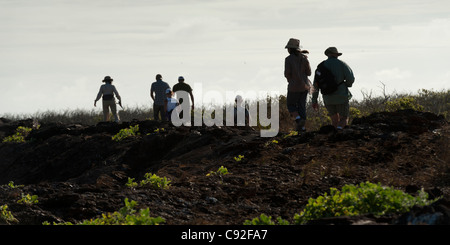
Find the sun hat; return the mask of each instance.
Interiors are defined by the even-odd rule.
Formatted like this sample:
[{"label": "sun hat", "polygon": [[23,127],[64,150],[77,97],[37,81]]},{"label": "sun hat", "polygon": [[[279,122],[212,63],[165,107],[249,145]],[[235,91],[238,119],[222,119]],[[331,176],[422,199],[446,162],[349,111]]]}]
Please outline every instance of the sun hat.
[{"label": "sun hat", "polygon": [[300,40],[294,38],[290,38],[290,39],[285,47],[286,48],[292,48],[300,51]]},{"label": "sun hat", "polygon": [[113,81],[113,79],[109,76],[105,76],[105,77],[102,82]]},{"label": "sun hat", "polygon": [[326,49],[324,53],[327,56],[329,56],[329,54],[334,54],[338,56],[341,56],[342,54],[343,53],[339,53],[336,47],[330,47]]}]

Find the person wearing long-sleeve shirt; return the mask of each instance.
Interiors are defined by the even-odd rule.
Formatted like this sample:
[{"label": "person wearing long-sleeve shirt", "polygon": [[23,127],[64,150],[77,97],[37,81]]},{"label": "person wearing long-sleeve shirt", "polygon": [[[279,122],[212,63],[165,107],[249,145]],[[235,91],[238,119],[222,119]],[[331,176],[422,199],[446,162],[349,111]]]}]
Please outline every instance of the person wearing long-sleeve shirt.
[{"label": "person wearing long-sleeve shirt", "polygon": [[285,66],[284,75],[288,83],[287,102],[287,106],[288,110],[295,121],[295,126],[297,131],[305,131],[305,125],[307,117],[306,112],[306,103],[307,95],[311,87],[310,82],[308,78],[311,74],[311,68],[307,57],[308,51],[300,49],[300,41],[297,39],[291,38],[285,48],[287,48],[290,55],[285,58]]},{"label": "person wearing long-sleeve shirt", "polygon": [[[339,53],[335,47],[331,47],[325,50],[325,55],[329,57],[324,62],[324,66],[331,71],[335,78],[337,84],[340,84],[335,92],[323,96],[323,101],[332,121],[333,126],[338,129],[342,129],[348,124],[349,108],[349,101],[352,97],[352,95],[348,88],[353,86],[355,79],[352,69],[344,62],[337,58],[343,54]],[[312,96],[312,106],[316,111],[318,108],[318,102],[319,88],[317,80],[315,78],[313,85],[315,90]]]},{"label": "person wearing long-sleeve shirt", "polygon": [[109,76],[106,76],[103,81],[105,84],[101,85],[100,89],[94,102],[94,106],[96,106],[97,101],[101,98],[102,98],[104,121],[109,121],[110,115],[110,109],[114,117],[115,122],[119,122],[120,120],[119,116],[117,113],[116,102],[114,96],[121,102],[121,98],[116,88],[112,83],[113,79]]}]

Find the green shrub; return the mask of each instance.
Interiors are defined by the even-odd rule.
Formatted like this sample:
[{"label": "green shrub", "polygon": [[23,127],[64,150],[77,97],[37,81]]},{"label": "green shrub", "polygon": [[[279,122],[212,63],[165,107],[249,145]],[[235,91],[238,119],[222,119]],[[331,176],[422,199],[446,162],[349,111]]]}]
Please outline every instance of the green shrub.
[{"label": "green shrub", "polygon": [[244,223],[244,225],[277,225],[275,224],[282,225],[289,225],[289,222],[279,217],[277,219],[277,223],[276,223],[270,219],[273,217],[269,216],[264,215],[266,214],[261,214],[260,217],[257,217],[251,220],[246,220]]},{"label": "green shrub", "polygon": [[411,109],[419,111],[423,111],[424,107],[418,103],[415,97],[409,96],[405,96],[407,97],[402,97],[389,101],[388,100],[385,104],[386,108],[386,111],[393,111],[400,110]]},{"label": "green shrub", "polygon": [[32,129],[27,127],[20,126],[16,129],[16,133],[15,134],[4,138],[3,141],[4,142],[8,142],[21,143],[25,142],[25,138],[28,136]]},{"label": "green shrub", "polygon": [[136,202],[132,200],[130,203],[126,197],[125,202],[125,206],[118,211],[112,213],[102,214],[102,217],[100,218],[88,220],[83,221],[80,225],[158,225],[165,222],[164,218],[158,217],[150,217],[150,213],[149,208],[143,209],[137,211],[135,210]]},{"label": "green shrub", "polygon": [[158,176],[155,174],[147,173],[144,175],[145,179],[141,181],[139,185],[137,182],[134,182],[135,178],[128,178],[128,180],[126,184],[124,184],[128,187],[133,188],[140,186],[149,186],[155,189],[168,189],[170,186],[170,182],[172,182],[165,177],[162,177]]},{"label": "green shrub", "polygon": [[234,157],[234,160],[237,162],[239,162],[243,160],[244,159],[244,155],[239,155],[236,157]]},{"label": "green shrub", "polygon": [[229,174],[228,169],[222,166],[218,169],[218,170],[214,172],[215,171],[211,171],[205,176],[209,176],[216,175],[220,177],[225,176],[223,175]]},{"label": "green shrub", "polygon": [[23,187],[25,185],[15,185],[13,181],[9,181],[8,186],[9,187],[12,189]]},{"label": "green shrub", "polygon": [[307,124],[311,130],[318,130],[323,126],[331,124],[331,117],[330,117],[326,108],[323,104],[320,104],[319,107],[318,111],[313,111],[309,112],[307,121],[309,122]]},{"label": "green shrub", "polygon": [[17,222],[19,221],[14,217],[10,211],[8,211],[8,206],[5,204],[0,206],[0,225],[2,222],[6,222],[7,224]]},{"label": "green shrub", "polygon": [[352,107],[349,107],[349,114],[350,118],[359,118],[363,116],[367,116],[368,114],[365,115],[365,114],[361,112],[358,108],[354,107],[350,106]]},{"label": "green shrub", "polygon": [[112,140],[116,141],[120,141],[124,139],[129,137],[133,137],[139,135],[139,125],[134,125],[136,126],[130,126],[129,128],[121,129],[116,135],[112,137]]},{"label": "green shrub", "polygon": [[127,187],[134,188],[138,186],[138,183],[134,182],[135,179],[133,178],[129,178],[128,176],[128,180],[126,184],[125,184]]},{"label": "green shrub", "polygon": [[155,174],[147,173],[144,175],[145,179],[141,181],[140,185],[143,186],[149,185],[155,189],[166,189],[170,187],[170,182],[172,182],[165,177],[160,177]]},{"label": "green shrub", "polygon": [[[127,197],[124,202],[125,202],[125,206],[120,209],[120,210],[113,213],[102,214],[100,218],[85,220],[76,225],[158,225],[165,222],[164,218],[158,217],[151,217],[150,214],[149,208],[138,210],[140,211],[135,210],[137,203],[133,200],[129,202]],[[73,225],[69,221],[64,223],[52,223],[55,225]],[[43,225],[50,225],[50,223],[46,221],[47,222],[43,222]]]},{"label": "green shrub", "polygon": [[443,115],[448,121],[450,114],[450,90],[446,90],[436,91],[431,90],[421,89],[416,97],[417,102],[424,107],[424,111],[432,112],[439,115]]},{"label": "green shrub", "polygon": [[26,195],[22,193],[21,195],[21,199],[18,200],[17,203],[22,204],[22,203],[28,205],[30,205],[38,203],[38,197],[37,195],[33,195],[31,196],[30,194],[26,194]]},{"label": "green shrub", "polygon": [[287,137],[298,136],[298,131],[290,131],[289,134],[284,135],[283,138],[284,139],[289,138]]},{"label": "green shrub", "polygon": [[378,216],[390,213],[400,213],[407,212],[412,206],[416,205],[425,206],[437,200],[428,200],[428,194],[422,190],[419,192],[417,197],[412,196],[394,188],[390,187],[384,187],[379,184],[367,183],[362,183],[358,186],[352,185],[345,185],[340,191],[335,188],[330,188],[330,194],[325,194],[314,199],[310,198],[305,208],[300,214],[295,214],[294,219],[296,224],[304,224],[310,220],[327,217],[346,216],[352,216],[366,214],[370,213]]}]

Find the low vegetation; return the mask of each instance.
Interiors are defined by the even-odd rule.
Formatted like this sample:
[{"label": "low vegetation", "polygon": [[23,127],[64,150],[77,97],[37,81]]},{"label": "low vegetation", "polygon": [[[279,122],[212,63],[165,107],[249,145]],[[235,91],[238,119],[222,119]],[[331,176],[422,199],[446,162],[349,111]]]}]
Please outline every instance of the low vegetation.
[{"label": "low vegetation", "polygon": [[134,182],[135,178],[128,178],[128,182],[126,184],[127,187],[134,188],[139,186],[142,187],[148,186],[154,189],[167,189],[170,187],[170,183],[171,181],[167,178],[165,177],[161,177],[155,174],[150,173],[146,173],[143,180],[138,184],[137,182]]},{"label": "low vegetation", "polygon": [[[166,221],[160,217],[151,217],[149,208],[144,209],[136,210],[137,202],[131,200],[130,202],[127,197],[124,202],[125,206],[118,211],[111,213],[104,213],[98,218],[87,220],[80,222],[75,225],[158,225],[163,223]],[[74,225],[68,221],[64,223],[52,223],[55,225]],[[44,222],[43,225],[50,225],[50,222]]]},{"label": "low vegetation", "polygon": [[[391,213],[403,213],[408,212],[414,205],[423,206],[430,205],[438,199],[428,200],[428,194],[421,189],[417,194],[417,196],[413,196],[402,191],[389,187],[382,186],[380,183],[376,184],[367,182],[356,185],[344,185],[341,190],[334,188],[330,188],[330,193],[326,193],[316,198],[310,198],[304,210],[294,216],[294,224],[300,225],[305,224],[311,220],[329,217],[348,216],[354,216],[368,214],[372,214],[376,216],[380,216]],[[276,223],[269,217],[262,213],[261,216],[244,222],[244,225],[275,225]],[[278,224],[282,225],[289,224],[288,222],[278,217]]]},{"label": "low vegetation", "polygon": [[279,217],[277,217],[277,221],[272,221],[272,217],[264,214],[259,215],[261,216],[255,218],[251,220],[246,220],[244,223],[244,225],[289,225],[289,222]]},{"label": "low vegetation", "polygon": [[225,175],[229,174],[228,169],[226,167],[222,166],[218,168],[219,169],[215,171],[211,171],[205,176],[216,176],[223,177]]},{"label": "low vegetation", "polygon": [[129,128],[121,129],[117,134],[112,137],[112,140],[117,141],[121,141],[126,138],[131,137],[132,137],[140,135],[139,130],[139,125],[134,125],[136,126],[130,126]]},{"label": "low vegetation", "polygon": [[303,224],[313,219],[328,217],[344,216],[353,216],[365,214],[373,214],[379,216],[389,213],[402,213],[406,212],[415,205],[422,206],[428,205],[437,200],[428,200],[428,194],[422,190],[417,193],[419,194],[415,197],[392,187],[384,187],[379,183],[377,184],[366,182],[359,185],[344,185],[340,191],[335,188],[330,188],[330,192],[316,198],[311,198],[303,211],[299,214],[294,216],[295,224]]},{"label": "low vegetation", "polygon": [[5,205],[0,205],[0,224],[4,223],[7,224],[16,223],[17,221],[17,220],[13,215],[8,209],[8,207],[5,203]]},{"label": "low vegetation", "polygon": [[33,195],[27,194],[22,193],[21,195],[21,199],[20,199],[16,202],[19,204],[32,205],[38,203],[38,197],[37,195]]},{"label": "low vegetation", "polygon": [[[434,113],[438,115],[443,115],[448,121],[450,114],[450,90],[433,91],[433,90],[422,89],[414,94],[398,94],[400,93],[386,94],[384,87],[382,95],[375,96],[371,93],[363,92],[363,100],[350,100],[350,119],[365,116],[375,112],[388,111],[393,111],[401,109],[412,109]],[[102,121],[103,116],[101,111],[95,110],[79,110],[55,111],[38,112],[34,114],[22,115],[0,115],[0,118],[7,118],[11,120],[19,120],[28,118],[32,118],[42,123],[52,122],[71,123],[78,123],[86,125],[94,125]],[[331,122],[323,103],[319,101],[319,109],[317,112],[313,110],[308,99],[307,106],[307,130],[317,130],[321,127]],[[152,119],[153,112],[151,107],[145,106],[137,106],[133,108],[127,107],[123,110],[119,111],[120,117],[122,121],[130,121],[134,119],[143,120]],[[277,98],[268,98],[278,100],[280,108],[279,112],[280,118],[280,130],[286,132],[290,132],[293,128],[286,105],[286,96],[282,95]],[[193,113],[198,114],[205,109],[200,107]],[[255,101],[246,102],[250,105],[259,102]],[[258,128],[262,128],[259,124]]]},{"label": "low vegetation", "polygon": [[21,126],[20,126],[16,129],[16,133],[12,135],[5,137],[2,142],[6,142],[21,143],[25,142],[25,139],[32,130],[32,128],[25,127]]}]

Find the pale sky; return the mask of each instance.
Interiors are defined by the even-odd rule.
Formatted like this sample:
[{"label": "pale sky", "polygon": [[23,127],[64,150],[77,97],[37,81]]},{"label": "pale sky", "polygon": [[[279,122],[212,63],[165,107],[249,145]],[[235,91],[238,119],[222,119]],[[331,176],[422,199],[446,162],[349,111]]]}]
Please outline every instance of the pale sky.
[{"label": "pale sky", "polygon": [[150,86],[159,72],[170,86],[176,85],[178,76],[183,75],[189,85],[202,84],[194,89],[197,101],[209,91],[274,91],[286,95],[287,83],[284,77],[284,59],[288,54],[284,47],[290,38],[300,38],[302,48],[310,51],[309,60],[313,69],[326,57],[323,53],[327,47],[334,46],[343,54],[340,58],[352,68],[356,79],[351,91],[356,99],[362,99],[362,91],[381,94],[381,82],[385,84],[388,93],[396,92],[415,93],[421,88],[437,90],[450,89],[450,0],[380,0],[374,1],[352,0],[309,1],[299,0],[166,0],[162,1],[142,0],[0,0],[0,116],[6,113],[17,114],[51,110],[84,109],[93,110],[93,102],[105,76],[111,76],[122,98],[124,106],[132,107],[153,105],[149,95]]}]

